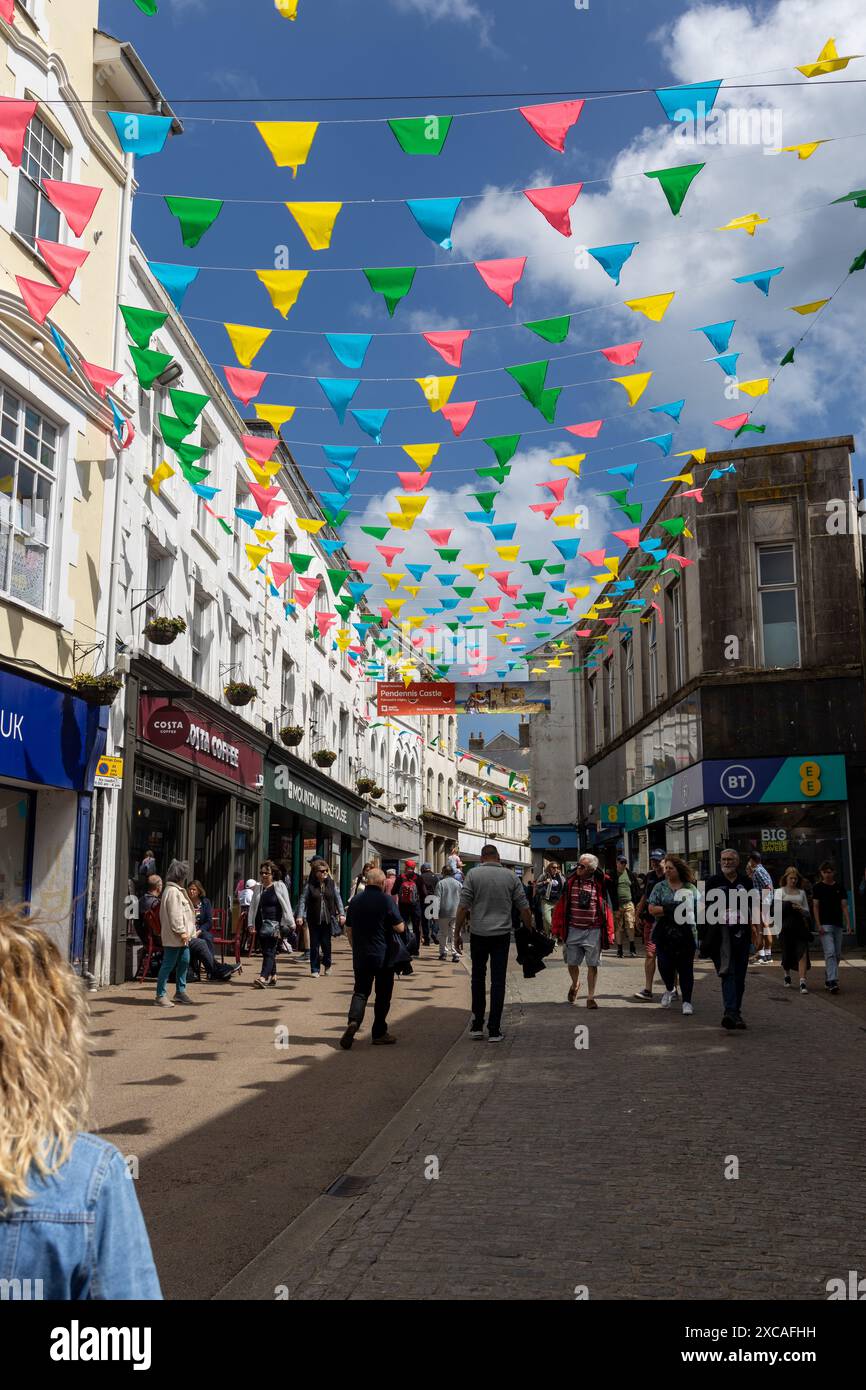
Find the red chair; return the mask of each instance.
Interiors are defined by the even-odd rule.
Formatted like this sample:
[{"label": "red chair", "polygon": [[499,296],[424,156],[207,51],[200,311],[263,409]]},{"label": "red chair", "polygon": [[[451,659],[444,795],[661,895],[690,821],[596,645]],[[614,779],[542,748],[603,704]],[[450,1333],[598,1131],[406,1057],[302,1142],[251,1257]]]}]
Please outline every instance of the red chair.
[{"label": "red chair", "polygon": [[237,932],[227,934],[227,922],[230,922],[230,917],[225,909],[214,909],[212,915],[212,922],[211,933],[213,944],[221,948],[221,960],[225,962],[225,946],[233,947],[236,964],[240,964],[240,920]]}]

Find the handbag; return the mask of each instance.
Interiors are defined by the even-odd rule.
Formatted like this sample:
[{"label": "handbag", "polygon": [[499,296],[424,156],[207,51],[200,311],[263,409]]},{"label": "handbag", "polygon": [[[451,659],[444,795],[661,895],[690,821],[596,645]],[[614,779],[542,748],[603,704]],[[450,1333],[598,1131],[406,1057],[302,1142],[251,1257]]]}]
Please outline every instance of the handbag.
[{"label": "handbag", "polygon": [[392,931],[392,939],[386,955],[385,964],[386,968],[395,968],[410,963],[411,957],[409,951],[398,933]]}]

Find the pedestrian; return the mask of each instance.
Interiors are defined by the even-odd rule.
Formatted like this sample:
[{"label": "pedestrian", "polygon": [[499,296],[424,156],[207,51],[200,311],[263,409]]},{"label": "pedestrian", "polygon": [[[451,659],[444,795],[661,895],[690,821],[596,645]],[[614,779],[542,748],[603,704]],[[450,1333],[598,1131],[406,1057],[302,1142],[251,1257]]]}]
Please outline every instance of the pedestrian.
[{"label": "pedestrian", "polygon": [[228,982],[241,968],[239,964],[231,965],[216,961],[212,934],[213,920],[212,905],[201,882],[194,879],[189,885],[187,891],[194,910],[196,931],[189,944],[190,961],[194,980],[200,980],[201,969],[203,966],[208,979],[217,982]]},{"label": "pedestrian", "polygon": [[[420,953],[421,927],[421,886],[416,870],[416,860],[408,859],[405,863],[403,872],[396,876],[390,893],[396,898],[402,919],[406,927],[404,943],[411,957],[418,957]],[[411,975],[414,971],[410,962],[401,973]]]},{"label": "pedestrian", "polygon": [[352,897],[364,891],[366,884],[366,875],[376,867],[374,860],[369,860],[363,867],[356,879]]},{"label": "pedestrian", "polygon": [[385,891],[389,893],[393,893],[393,888],[396,878],[396,870],[390,869],[385,872]]},{"label": "pedestrian", "polygon": [[372,1029],[372,1044],[377,1045],[393,1044],[398,1039],[388,1030],[387,1019],[392,997],[396,964],[405,951],[400,939],[405,932],[405,925],[394,897],[385,891],[385,876],[381,870],[373,868],[367,872],[365,891],[350,900],[347,913],[347,934],[352,950],[354,977],[354,990],[350,1004],[347,1026],[339,1044],[345,1051],[351,1048],[356,1034],[362,1025],[368,1001],[375,985],[374,1019]]},{"label": "pedestrian", "polygon": [[747,872],[751,878],[753,887],[761,894],[761,944],[756,957],[756,964],[772,964],[772,950],[771,911],[774,893],[772,877],[763,864],[761,854],[756,851],[751,851],[747,863]]},{"label": "pedestrian", "polygon": [[626,937],[628,938],[630,957],[636,957],[635,932],[635,908],[642,896],[642,888],[635,876],[629,869],[627,856],[619,854],[616,863],[616,906],[614,914],[615,937],[618,958],[623,958],[624,953],[623,948]]},{"label": "pedestrian", "polygon": [[447,865],[438,884],[433,902],[436,907],[437,938],[439,946],[439,960],[446,960],[450,952],[452,963],[459,963],[462,955],[455,947],[455,928],[457,911],[459,906],[461,888],[454,876],[454,871]]},{"label": "pedestrian", "polygon": [[851,928],[846,895],[836,880],[835,866],[828,859],[819,866],[820,880],[813,888],[813,912],[825,961],[825,988],[835,995],[839,992],[838,969],[841,959],[843,933],[851,933]]},{"label": "pedestrian", "polygon": [[587,968],[587,1009],[598,1009],[595,993],[601,952],[613,943],[613,904],[611,879],[600,869],[598,857],[586,852],[579,858],[575,872],[568,879],[558,901],[552,920],[552,935],[564,944],[564,956],[571,979],[567,1002],[575,1002],[580,986],[580,966],[585,963]]},{"label": "pedestrian", "polygon": [[455,877],[462,873],[463,867],[463,862],[456,848],[447,856],[447,863]]},{"label": "pedestrian", "polygon": [[677,997],[676,982],[678,977],[682,992],[682,1013],[687,1017],[693,1015],[692,994],[693,996],[697,891],[690,866],[680,857],[668,854],[663,862],[665,878],[652,888],[648,902],[648,911],[655,919],[653,938],[656,949],[656,960],[665,988],[660,1001],[662,1007],[668,1008]]},{"label": "pedestrian", "polygon": [[811,922],[807,896],[802,886],[802,880],[797,868],[792,866],[784,871],[774,895],[777,902],[781,904],[781,929],[780,933],[781,961],[784,974],[784,986],[791,987],[791,973],[795,971],[799,974],[799,989],[801,994],[808,993],[806,978],[811,963],[808,950],[811,933]]},{"label": "pedestrian", "polygon": [[542,927],[547,935],[551,935],[551,924],[554,909],[565,887],[565,879],[560,865],[553,861],[549,861],[545,866],[543,874],[537,883],[537,890],[541,905]]},{"label": "pedestrian", "polygon": [[644,965],[645,975],[645,987],[635,993],[635,997],[643,1002],[651,1002],[653,998],[653,983],[656,965],[656,948],[653,938],[655,923],[653,916],[648,913],[648,900],[653,888],[665,880],[663,864],[666,853],[660,849],[654,849],[650,856],[650,869],[645,877],[643,893],[635,909],[637,922],[642,935],[645,953]]},{"label": "pedestrian", "polygon": [[137,933],[144,946],[148,948],[148,926],[153,931],[154,935],[159,935],[160,930],[158,920],[159,905],[163,889],[162,879],[157,874],[151,874],[148,878],[145,891],[138,899],[138,915],[136,921],[136,927]]},{"label": "pedestrian", "polygon": [[290,931],[295,925],[294,913],[289,895],[284,883],[275,878],[276,865],[270,860],[264,860],[259,869],[260,880],[254,888],[247,919],[255,928],[262,955],[262,964],[260,975],[252,982],[256,988],[276,987],[277,981],[276,956],[282,933]]},{"label": "pedestrian", "polygon": [[483,1037],[487,1001],[486,994],[487,963],[490,962],[490,1010],[487,1016],[488,1042],[503,1042],[501,1025],[512,924],[512,909],[516,907],[526,928],[532,930],[532,916],[520,881],[513,871],[502,865],[497,847],[489,844],[482,847],[480,861],[469,870],[462,885],[456,919],[454,945],[457,952],[461,952],[463,927],[471,913],[470,941],[472,1013],[469,1036],[475,1040]]},{"label": "pedestrian", "polygon": [[157,870],[157,866],[155,857],[152,848],[148,847],[141,861],[138,866],[137,875],[140,882],[145,883],[150,876],[156,874]]},{"label": "pedestrian", "polygon": [[428,915],[428,904],[432,904],[433,898],[441,877],[433,871],[432,865],[428,862],[423,862],[420,867],[421,913],[421,924],[423,944],[429,946],[431,943],[438,946],[438,915]]},{"label": "pedestrian", "polygon": [[312,978],[320,978],[320,962],[326,976],[330,975],[332,963],[332,937],[346,921],[343,904],[336,884],[331,876],[327,864],[321,860],[314,860],[311,865],[308,881],[303,890],[298,905],[296,920],[298,927],[306,925],[309,933],[310,947],[310,968]]},{"label": "pedestrian", "polygon": [[760,938],[760,911],[753,907],[751,881],[741,873],[739,853],[731,848],[724,848],[720,856],[720,873],[711,876],[706,885],[705,918],[700,940],[701,956],[712,959],[721,981],[724,1011],[721,1023],[728,1030],[746,1030],[741,1010],[751,947],[758,945]]},{"label": "pedestrian", "polygon": [[[189,866],[185,861],[172,860],[166,874],[166,881],[160,901],[160,922],[163,957],[157,979],[155,1004],[172,1007],[174,1002],[189,1005],[194,1002],[186,992],[186,983],[190,957],[189,943],[195,933],[195,913],[185,887],[189,873]],[[167,985],[171,972],[175,971],[175,992],[173,1001],[167,998]]]},{"label": "pedestrian", "polygon": [[40,1290],[33,1297],[56,1302],[99,1300],[157,1301],[162,1297],[147,1232],[127,1163],[116,1147],[83,1129],[90,1111],[88,1012],[81,983],[46,931],[21,911],[1,910],[0,915],[0,1266],[4,1298],[20,1296],[7,1291],[7,1284]]}]

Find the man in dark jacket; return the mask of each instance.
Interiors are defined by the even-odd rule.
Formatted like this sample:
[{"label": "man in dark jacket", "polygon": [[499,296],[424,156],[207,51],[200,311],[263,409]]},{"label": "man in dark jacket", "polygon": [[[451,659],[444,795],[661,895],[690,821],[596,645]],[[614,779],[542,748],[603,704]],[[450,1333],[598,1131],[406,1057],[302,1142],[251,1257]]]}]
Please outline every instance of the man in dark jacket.
[{"label": "man in dark jacket", "polygon": [[740,1011],[748,969],[750,945],[760,945],[760,895],[741,871],[738,852],[726,847],[720,854],[721,872],[709,878],[706,884],[704,911],[705,922],[700,934],[700,953],[703,958],[711,957],[722,983],[724,1013],[720,1024],[728,1030],[747,1028]]},{"label": "man in dark jacket", "polygon": [[393,991],[395,968],[389,961],[394,951],[395,933],[404,934],[405,925],[393,896],[384,892],[385,875],[379,869],[369,869],[366,874],[365,892],[355,895],[348,904],[346,923],[347,937],[352,949],[354,974],[354,991],[350,1004],[347,1027],[339,1043],[345,1051],[351,1048],[355,1035],[362,1025],[368,1000],[375,984],[374,1020],[372,1030],[373,1045],[393,1044],[397,1039],[388,1031],[387,1019]]},{"label": "man in dark jacket", "polygon": [[428,945],[432,943],[438,945],[438,918],[428,916],[427,908],[435,893],[441,877],[433,871],[432,866],[429,862],[423,862],[421,866],[420,876],[421,900],[421,925],[423,944]]}]

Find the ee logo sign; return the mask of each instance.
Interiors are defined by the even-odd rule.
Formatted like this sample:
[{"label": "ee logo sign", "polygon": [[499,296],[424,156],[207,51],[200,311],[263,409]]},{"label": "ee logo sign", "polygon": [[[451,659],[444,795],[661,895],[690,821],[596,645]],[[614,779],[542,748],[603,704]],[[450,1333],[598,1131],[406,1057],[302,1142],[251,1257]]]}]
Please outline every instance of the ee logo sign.
[{"label": "ee logo sign", "polygon": [[805,761],[799,766],[800,780],[800,789],[805,796],[812,797],[820,795],[822,788],[820,777],[821,769],[819,764],[814,761]]}]

